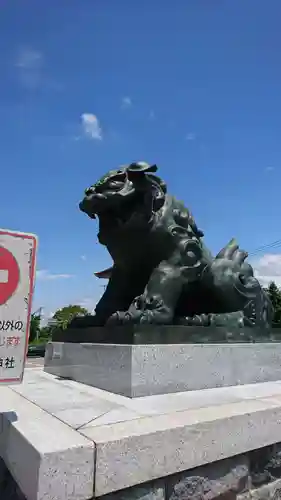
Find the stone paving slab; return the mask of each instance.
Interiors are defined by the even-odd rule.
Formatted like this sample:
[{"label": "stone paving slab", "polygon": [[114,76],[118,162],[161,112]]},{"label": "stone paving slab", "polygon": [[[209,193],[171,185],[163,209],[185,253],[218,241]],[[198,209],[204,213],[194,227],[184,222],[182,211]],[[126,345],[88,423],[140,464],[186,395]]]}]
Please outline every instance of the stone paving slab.
[{"label": "stone paving slab", "polygon": [[58,499],[85,500],[91,498],[93,490],[95,455],[95,446],[92,440],[87,439],[67,425],[62,422],[8,387],[1,387],[0,392],[0,411],[1,419],[0,454],[27,500],[49,500]]},{"label": "stone paving slab", "polygon": [[[281,381],[263,383],[194,391],[190,391],[159,395],[141,397],[132,399],[70,380],[60,379],[41,370],[31,370],[25,371],[24,384],[10,388],[23,396],[51,414],[60,418],[66,423],[75,428],[80,427],[98,419],[99,425],[127,420],[131,418],[162,414],[209,406],[238,402],[242,400],[252,399],[281,394]],[[75,422],[75,416],[71,417],[72,408],[76,413],[79,422]],[[91,419],[91,411],[93,416]]]},{"label": "stone paving slab", "polygon": [[[137,398],[132,399],[88,386],[69,380],[59,379],[39,369],[26,369],[23,385],[0,389],[0,410],[2,414],[0,452],[28,500],[71,499],[88,500],[92,491],[98,496],[229,457],[281,441],[281,381]],[[28,471],[33,469],[39,472],[29,481]],[[63,490],[63,483],[69,485]]]},{"label": "stone paving slab", "polygon": [[256,401],[252,400],[211,407],[182,411],[164,415],[152,416],[110,425],[85,427],[79,431],[89,438],[94,440],[97,450],[97,455],[95,481],[95,492],[97,496],[117,490],[176,473],[239,454],[280,441],[281,437],[281,402],[271,401],[269,397],[267,401]]}]

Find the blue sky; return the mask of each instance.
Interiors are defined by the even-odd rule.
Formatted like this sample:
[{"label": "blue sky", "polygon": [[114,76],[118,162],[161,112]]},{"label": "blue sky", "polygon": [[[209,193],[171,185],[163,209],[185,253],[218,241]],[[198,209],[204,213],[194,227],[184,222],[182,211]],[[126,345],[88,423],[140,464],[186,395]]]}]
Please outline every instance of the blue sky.
[{"label": "blue sky", "polygon": [[[1,50],[0,110],[2,119],[0,157],[1,169],[1,210],[3,227],[36,233],[39,237],[38,274],[34,307],[44,306],[47,315],[57,307],[70,302],[81,302],[92,308],[102,290],[101,283],[91,275],[111,263],[105,249],[96,243],[97,225],[76,208],[86,188],[107,170],[128,162],[139,160],[157,163],[170,189],[192,209],[198,224],[205,232],[207,244],[215,253],[234,235],[248,252],[281,238],[281,205],[279,201],[281,174],[281,63],[280,0],[179,0],[175,2],[164,0],[134,2],[127,0],[69,0],[29,1],[11,0],[1,4],[0,28]],[[260,276],[276,276],[281,280],[281,258],[278,246],[269,252],[256,264]]]}]

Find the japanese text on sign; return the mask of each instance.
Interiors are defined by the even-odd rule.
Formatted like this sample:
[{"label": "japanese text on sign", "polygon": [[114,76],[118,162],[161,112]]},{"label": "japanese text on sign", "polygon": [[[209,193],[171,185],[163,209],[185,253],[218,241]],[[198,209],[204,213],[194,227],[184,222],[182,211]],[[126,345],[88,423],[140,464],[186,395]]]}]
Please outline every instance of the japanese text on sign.
[{"label": "japanese text on sign", "polygon": [[0,336],[0,347],[5,346],[9,347],[10,346],[17,346],[19,345],[21,341],[21,337],[17,336],[10,336],[4,337],[6,336]]},{"label": "japanese text on sign", "polygon": [[12,231],[0,229],[0,384],[20,383],[22,380],[27,350],[31,315],[32,298],[34,286],[35,267],[35,263],[37,240],[34,235],[22,233],[17,233]]},{"label": "japanese text on sign", "polygon": [[22,321],[4,320],[0,321],[0,331],[13,331],[15,330],[19,331],[23,331],[23,323]]},{"label": "japanese text on sign", "polygon": [[1,368],[10,369],[15,367],[15,359],[12,355],[12,357],[0,358],[0,366]]}]

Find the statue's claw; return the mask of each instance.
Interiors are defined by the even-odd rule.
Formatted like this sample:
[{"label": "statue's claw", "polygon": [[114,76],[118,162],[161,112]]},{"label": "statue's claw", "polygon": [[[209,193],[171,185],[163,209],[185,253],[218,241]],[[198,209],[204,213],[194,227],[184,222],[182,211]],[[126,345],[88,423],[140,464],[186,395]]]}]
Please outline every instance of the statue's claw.
[{"label": "statue's claw", "polygon": [[113,314],[112,314],[109,318],[106,323],[106,326],[117,326],[123,324],[123,318],[125,314],[124,312],[117,312]]},{"label": "statue's claw", "polygon": [[107,321],[106,326],[113,326],[133,324],[149,324],[153,323],[153,318],[154,316],[152,311],[139,311],[135,309],[132,311],[123,312],[119,311],[113,314]]},{"label": "statue's claw", "polygon": [[106,326],[112,326],[125,325],[130,324],[139,323],[139,316],[133,314],[129,312],[128,312],[119,311],[115,313],[111,315],[111,316],[107,321]]},{"label": "statue's claw", "polygon": [[188,316],[181,318],[178,319],[178,324],[189,326],[210,326],[210,315],[204,314],[199,314],[201,315],[197,315],[190,317]]},{"label": "statue's claw", "polygon": [[154,321],[154,313],[152,311],[148,310],[146,311],[145,311],[141,314],[140,321],[141,324],[152,324]]}]

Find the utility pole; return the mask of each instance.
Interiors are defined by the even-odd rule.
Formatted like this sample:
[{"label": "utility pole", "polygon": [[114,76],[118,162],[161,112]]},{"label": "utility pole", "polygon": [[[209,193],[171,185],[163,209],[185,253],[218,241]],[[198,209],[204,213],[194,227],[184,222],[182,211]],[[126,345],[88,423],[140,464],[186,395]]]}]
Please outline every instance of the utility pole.
[{"label": "utility pole", "polygon": [[[33,314],[33,315],[40,316],[40,320],[42,316],[43,307],[42,306],[38,308]],[[38,341],[39,337],[39,331],[37,331],[36,334],[36,341]]]}]

